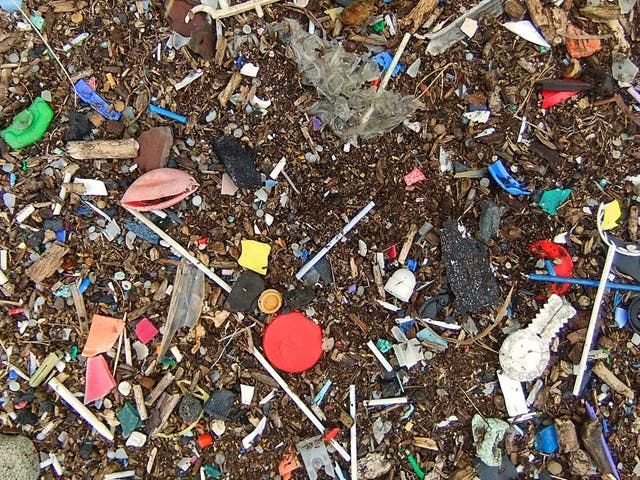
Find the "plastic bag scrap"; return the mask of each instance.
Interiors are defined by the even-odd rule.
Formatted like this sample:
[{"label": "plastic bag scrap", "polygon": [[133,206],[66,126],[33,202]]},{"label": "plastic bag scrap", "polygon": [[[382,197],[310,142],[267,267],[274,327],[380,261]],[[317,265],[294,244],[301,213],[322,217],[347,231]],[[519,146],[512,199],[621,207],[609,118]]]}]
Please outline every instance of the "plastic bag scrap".
[{"label": "plastic bag scrap", "polygon": [[[543,259],[555,260],[553,267],[554,275],[562,277],[571,277],[573,269],[573,261],[571,256],[565,248],[548,240],[540,240],[530,245],[529,249],[534,254]],[[558,295],[563,295],[569,288],[571,284],[551,284],[551,292]]]},{"label": "plastic bag scrap", "polygon": [[[380,91],[366,85],[380,77],[380,67],[372,60],[353,53],[346,52],[338,43],[324,40],[318,36],[307,33],[297,21],[287,20],[277,26],[276,30],[291,48],[304,82],[316,88],[322,99],[312,106],[311,111],[341,139],[354,142],[359,138],[370,139],[389,131],[402,123],[421,104],[412,96],[403,96],[398,93],[387,90]],[[363,123],[363,117],[373,107],[373,112],[369,120]]]}]

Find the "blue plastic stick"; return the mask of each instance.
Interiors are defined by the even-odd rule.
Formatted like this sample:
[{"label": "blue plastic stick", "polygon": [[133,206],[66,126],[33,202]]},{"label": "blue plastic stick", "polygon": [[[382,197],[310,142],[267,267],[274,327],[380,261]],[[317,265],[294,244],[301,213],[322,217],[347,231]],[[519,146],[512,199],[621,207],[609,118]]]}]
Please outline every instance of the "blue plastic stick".
[{"label": "blue plastic stick", "polygon": [[[600,281],[589,279],[566,277],[561,277],[549,275],[537,274],[528,274],[528,278],[532,280],[537,281],[556,283],[565,283],[591,287],[598,287]],[[607,281],[606,284],[606,288],[613,289],[640,292],[640,285],[629,284]]]},{"label": "blue plastic stick", "polygon": [[165,117],[179,122],[185,124],[187,123],[187,117],[173,112],[169,110],[165,109],[151,103],[148,108],[152,112]]},{"label": "blue plastic stick", "polygon": [[99,95],[90,87],[84,79],[79,79],[74,86],[75,92],[82,100],[91,105],[91,106],[108,120],[119,120],[121,117],[121,113],[116,111]]}]

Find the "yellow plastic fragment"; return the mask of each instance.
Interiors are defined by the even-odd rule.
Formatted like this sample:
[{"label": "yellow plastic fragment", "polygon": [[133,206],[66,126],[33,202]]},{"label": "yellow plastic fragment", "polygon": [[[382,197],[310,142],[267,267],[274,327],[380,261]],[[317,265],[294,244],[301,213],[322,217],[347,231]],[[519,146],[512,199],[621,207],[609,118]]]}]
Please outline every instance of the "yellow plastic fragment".
[{"label": "yellow plastic fragment", "polygon": [[247,269],[263,275],[267,274],[268,258],[271,249],[271,245],[252,240],[242,240],[241,243],[242,252],[238,260],[239,265]]},{"label": "yellow plastic fragment", "polygon": [[336,7],[338,8],[333,8],[325,10],[324,14],[328,14],[332,21],[336,21],[336,20],[339,16],[343,10],[343,8],[341,7]]},{"label": "yellow plastic fragment", "polygon": [[615,200],[605,205],[602,225],[602,229],[606,231],[611,229],[617,226],[617,221],[621,216],[621,211],[619,201]]}]

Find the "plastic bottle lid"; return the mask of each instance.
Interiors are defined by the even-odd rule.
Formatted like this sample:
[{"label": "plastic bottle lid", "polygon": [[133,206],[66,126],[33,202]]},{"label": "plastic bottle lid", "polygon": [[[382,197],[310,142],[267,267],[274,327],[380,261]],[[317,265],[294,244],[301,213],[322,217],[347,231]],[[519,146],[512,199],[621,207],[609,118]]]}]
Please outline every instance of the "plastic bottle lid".
[{"label": "plastic bottle lid", "polygon": [[263,335],[263,348],[266,356],[273,366],[286,372],[293,373],[302,372],[314,366],[322,355],[322,329],[316,324],[300,313],[294,311],[289,313],[277,315],[266,328]]},{"label": "plastic bottle lid", "polygon": [[197,440],[200,447],[201,448],[205,448],[211,445],[213,441],[212,435],[207,433],[203,434],[204,435],[199,436]]},{"label": "plastic bottle lid", "polygon": [[276,290],[272,289],[268,289],[263,291],[258,300],[258,306],[261,311],[266,314],[270,314],[274,313],[279,310],[282,304],[282,295]]}]

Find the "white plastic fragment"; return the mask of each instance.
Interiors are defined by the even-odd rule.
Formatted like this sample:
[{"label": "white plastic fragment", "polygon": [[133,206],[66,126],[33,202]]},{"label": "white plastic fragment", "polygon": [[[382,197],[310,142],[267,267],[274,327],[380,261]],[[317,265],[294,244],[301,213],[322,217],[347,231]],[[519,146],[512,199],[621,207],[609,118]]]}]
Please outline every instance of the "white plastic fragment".
[{"label": "white plastic fragment", "polygon": [[491,114],[491,110],[474,110],[476,111],[466,112],[463,115],[463,117],[471,122],[480,123],[486,123],[489,119]]},{"label": "white plastic fragment", "polygon": [[183,357],[183,356],[179,349],[177,345],[174,346],[170,348],[170,350],[171,353],[175,359],[177,363],[180,363],[182,361]]},{"label": "white plastic fragment", "polygon": [[395,297],[404,302],[408,302],[413,294],[416,282],[415,275],[408,268],[400,268],[393,273],[384,286],[384,290]]},{"label": "white plastic fragment", "polygon": [[118,479],[134,477],[136,474],[135,470],[129,470],[127,471],[115,472],[107,474],[104,475],[103,480],[118,480]]},{"label": "white plastic fragment", "polygon": [[201,77],[203,73],[202,69],[198,69],[193,71],[188,74],[179,82],[174,85],[175,90],[178,91],[184,88],[197,79]]},{"label": "white plastic fragment", "polygon": [[241,384],[240,386],[241,394],[241,403],[245,405],[251,405],[253,398],[255,390],[255,387],[253,386]]},{"label": "white plastic fragment", "polygon": [[351,384],[349,388],[349,400],[350,408],[349,413],[353,420],[353,423],[350,429],[350,450],[351,462],[350,466],[351,480],[357,480],[358,476],[357,447],[357,409],[356,388],[354,384]]},{"label": "white plastic fragment", "polygon": [[130,434],[125,444],[128,447],[136,448],[140,448],[144,446],[148,437],[143,432],[135,431]]},{"label": "white plastic fragment", "polygon": [[380,351],[373,342],[371,339],[367,344],[367,345],[372,352],[376,358],[387,372],[392,372],[393,368],[391,365]]},{"label": "white plastic fragment", "polygon": [[35,212],[35,207],[31,204],[29,204],[21,209],[15,216],[15,219],[16,223],[20,224],[24,222],[29,216]]},{"label": "white plastic fragment", "polygon": [[366,407],[391,406],[389,405],[405,404],[409,401],[407,397],[391,397],[389,398],[371,399],[363,401],[363,406]]},{"label": "white plastic fragment", "polygon": [[416,78],[419,72],[421,64],[421,58],[418,58],[407,68],[406,73],[409,77],[414,78]]},{"label": "white plastic fragment", "polygon": [[497,370],[497,375],[505,402],[505,406],[510,417],[514,417],[528,413],[528,409],[521,382],[512,379],[506,375],[501,370]]},{"label": "white plastic fragment", "polygon": [[128,397],[131,393],[132,389],[132,385],[127,381],[123,381],[119,383],[118,388],[118,392],[125,397]]},{"label": "white plastic fragment", "polygon": [[80,184],[84,187],[84,191],[83,195],[98,196],[104,196],[109,195],[107,191],[106,186],[103,181],[95,179],[89,179],[75,178],[73,182],[75,184]]},{"label": "white plastic fragment", "polygon": [[245,63],[241,68],[240,73],[245,76],[252,77],[256,77],[260,67],[252,63]]},{"label": "white plastic fragment", "polygon": [[502,25],[513,33],[530,42],[543,47],[550,49],[551,45],[546,41],[542,35],[530,21],[526,20],[519,21],[507,22]]},{"label": "white plastic fragment", "polygon": [[478,28],[478,23],[475,19],[469,18],[465,18],[460,28],[465,35],[467,35],[467,37],[472,38],[476,32]]},{"label": "white plastic fragment", "polygon": [[242,439],[242,444],[245,449],[249,449],[252,445],[256,438],[257,437],[262,434],[266,426],[267,421],[267,417],[263,416],[258,424],[253,431]]},{"label": "white plastic fragment", "polygon": [[397,311],[401,310],[401,308],[394,305],[385,301],[380,300],[376,300],[382,307],[393,312],[397,312]]},{"label": "white plastic fragment", "polygon": [[284,168],[286,164],[286,158],[283,156],[274,167],[268,176],[275,181]]}]

